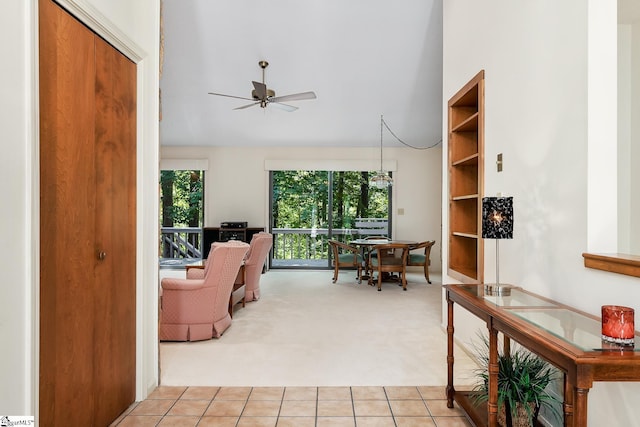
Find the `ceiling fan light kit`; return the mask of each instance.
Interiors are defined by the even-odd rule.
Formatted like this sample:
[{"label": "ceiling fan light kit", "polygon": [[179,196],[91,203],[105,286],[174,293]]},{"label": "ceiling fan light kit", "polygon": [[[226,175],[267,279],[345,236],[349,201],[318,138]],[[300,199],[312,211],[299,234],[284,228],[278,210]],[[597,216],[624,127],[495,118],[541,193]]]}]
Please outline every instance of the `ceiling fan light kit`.
[{"label": "ceiling fan light kit", "polygon": [[297,110],[299,108],[282,102],[312,99],[316,98],[315,93],[311,91],[298,93],[276,97],[275,91],[267,87],[265,81],[265,70],[269,64],[267,61],[262,60],[257,63],[262,70],[262,82],[252,81],[254,88],[251,93],[252,98],[248,98],[218,93],[209,92],[210,95],[221,96],[246,100],[254,102],[233,109],[235,110],[243,109],[258,105],[262,108],[266,108],[270,104],[289,112]]}]

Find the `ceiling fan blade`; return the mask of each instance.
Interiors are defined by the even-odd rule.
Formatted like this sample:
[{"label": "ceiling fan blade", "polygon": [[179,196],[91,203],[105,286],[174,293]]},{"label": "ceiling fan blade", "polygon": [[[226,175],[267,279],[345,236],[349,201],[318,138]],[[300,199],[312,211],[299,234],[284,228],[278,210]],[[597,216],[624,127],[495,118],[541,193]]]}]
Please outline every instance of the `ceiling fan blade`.
[{"label": "ceiling fan blade", "polygon": [[311,91],[307,92],[293,94],[274,97],[269,99],[270,102],[293,101],[312,99],[316,99],[315,93]]},{"label": "ceiling fan blade", "polygon": [[260,104],[260,101],[256,102],[254,102],[250,104],[249,104],[234,108],[233,110],[237,110],[244,109]]},{"label": "ceiling fan blade", "polygon": [[253,81],[253,85],[255,89],[257,95],[259,99],[264,100],[267,98],[267,86],[264,84],[259,82]]},{"label": "ceiling fan blade", "polygon": [[223,94],[210,92],[207,94],[213,95],[227,97],[233,98],[246,100],[253,101],[253,99],[249,98],[236,96]]},{"label": "ceiling fan blade", "polygon": [[298,109],[298,107],[293,106],[277,102],[269,101],[269,104],[273,106],[288,112],[292,112]]}]

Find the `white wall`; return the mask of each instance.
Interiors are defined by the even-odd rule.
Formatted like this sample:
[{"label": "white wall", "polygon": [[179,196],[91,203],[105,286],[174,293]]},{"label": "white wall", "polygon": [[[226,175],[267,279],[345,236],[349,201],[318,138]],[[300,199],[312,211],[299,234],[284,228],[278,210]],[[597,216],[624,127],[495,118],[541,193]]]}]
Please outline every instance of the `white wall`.
[{"label": "white wall", "polygon": [[[3,344],[3,362],[0,366],[0,414],[36,415],[38,378],[38,270],[39,212],[38,175],[37,0],[8,0],[3,2],[0,17],[0,33],[7,42],[0,44],[0,53],[5,60],[0,68],[0,82],[2,95],[0,120],[3,136],[0,140],[0,180],[3,184],[3,208],[0,212],[1,232],[4,244],[0,246],[0,270],[3,274],[0,295],[3,306],[0,312],[0,334]],[[157,285],[157,198],[142,197],[157,192],[158,136],[158,88],[159,0],[143,0],[137,1],[75,0],[74,5],[96,19],[91,25],[112,29],[135,44],[141,54],[138,64],[138,276],[138,300],[137,399],[146,398],[147,391],[157,383],[157,333],[156,329]]]},{"label": "white wall", "polygon": [[618,86],[617,90],[618,100],[618,205],[618,248],[620,253],[630,253],[631,236],[630,232],[631,224],[631,195],[630,190],[632,165],[631,148],[631,106],[633,101],[632,94],[632,25],[618,25],[618,56],[617,60],[618,70]]},{"label": "white wall", "polygon": [[31,242],[31,218],[34,210],[31,189],[33,182],[31,171],[33,163],[34,118],[29,112],[35,106],[32,91],[33,59],[31,55],[32,35],[29,31],[32,5],[25,0],[4,1],[0,17],[0,31],[4,39],[13,41],[0,44],[0,56],[4,58],[0,73],[0,91],[3,95],[0,105],[0,124],[2,131],[0,146],[4,154],[0,158],[0,180],[3,184],[3,207],[0,211],[0,231],[3,243],[0,247],[0,268],[2,272],[2,284],[0,288],[0,299],[3,303],[0,312],[0,336],[4,345],[3,362],[0,366],[0,414],[34,414],[31,396],[36,379],[31,371],[34,355],[33,343],[36,339],[34,332],[34,290],[32,283],[35,268],[32,261],[33,246]]},{"label": "white wall", "polygon": [[[609,188],[588,188],[599,185],[588,165],[589,145],[594,137],[593,127],[599,127],[600,136],[610,123],[588,122],[590,104],[611,102],[586,89],[598,83],[589,79],[589,51],[595,51],[587,42],[598,34],[588,34],[595,26],[586,24],[608,14],[590,16],[587,3],[580,0],[527,2],[458,0],[444,3],[443,84],[443,109],[446,118],[446,101],[482,68],[486,72],[485,194],[503,193],[514,197],[515,219],[514,239],[500,242],[500,278],[502,282],[513,283],[599,316],[601,304],[629,304],[640,301],[640,286],[635,278],[584,268],[581,254],[587,250],[589,235],[589,196],[593,191],[606,192]],[[597,383],[589,395],[589,425],[640,425],[640,419],[627,396],[639,396],[640,384]],[[488,240],[485,244],[485,281],[495,278],[495,243]],[[465,337],[473,336],[480,323],[465,322],[456,323],[456,332]],[[504,171],[498,173],[494,165],[496,153],[504,153]],[[446,231],[448,220],[447,205],[443,201],[443,224]],[[615,139],[594,141],[611,144],[608,150],[615,150]],[[447,197],[447,178],[444,174],[443,199]],[[443,251],[444,265],[446,265],[447,244],[445,240]],[[609,22],[599,22],[607,29]],[[442,132],[446,136],[446,121]],[[455,282],[445,276],[444,281]]]},{"label": "white wall", "polygon": [[[306,165],[310,162],[329,160],[352,161],[372,160],[372,170],[377,168],[379,151],[374,148],[302,148],[282,147],[254,148],[210,147],[161,147],[161,159],[208,159],[209,167],[205,181],[205,226],[218,226],[222,221],[235,220],[247,220],[250,226],[268,226],[268,201],[269,191],[268,172],[265,168],[265,160],[283,160]],[[440,237],[441,233],[440,220],[441,202],[440,185],[442,173],[441,165],[442,147],[438,146],[428,150],[417,150],[406,148],[384,147],[384,160],[396,160],[397,168],[394,172],[393,201],[394,211],[392,224],[394,237],[400,239],[425,240],[437,240],[430,257],[434,271],[440,271]],[[404,209],[404,215],[397,214],[399,208]]]},{"label": "white wall", "polygon": [[[632,146],[630,156],[635,165],[640,164],[640,120],[636,120],[640,115],[640,21],[636,21],[632,26],[631,57],[632,83],[631,92],[632,96],[631,113],[631,117],[637,118],[631,121],[631,136]],[[631,223],[630,230],[631,240],[629,253],[636,254],[640,254],[640,221],[636,221],[640,213],[640,168],[634,166],[631,170],[630,182],[631,182],[630,196],[631,202],[630,210],[633,216],[636,220]]]},{"label": "white wall", "polygon": [[638,72],[640,68],[640,21],[630,24],[621,24],[618,28],[618,178],[619,185],[618,190],[619,203],[618,251],[622,253],[640,254],[640,224],[636,219],[640,211],[640,169],[634,166],[640,162],[640,121],[636,119],[640,113],[640,76]]}]

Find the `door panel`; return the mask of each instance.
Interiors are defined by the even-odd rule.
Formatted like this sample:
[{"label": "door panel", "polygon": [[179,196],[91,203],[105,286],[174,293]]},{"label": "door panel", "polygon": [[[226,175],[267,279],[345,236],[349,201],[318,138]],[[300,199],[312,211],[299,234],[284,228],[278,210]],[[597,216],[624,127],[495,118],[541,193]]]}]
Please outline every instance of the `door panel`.
[{"label": "door panel", "polygon": [[136,127],[135,114],[136,72],[135,65],[103,40],[96,38],[96,187],[97,201],[96,205],[95,254],[103,253],[105,258],[97,262],[94,306],[96,315],[94,338],[96,344],[94,377],[98,404],[94,411],[96,415],[96,425],[107,425],[133,401],[135,396],[135,339],[135,217],[135,172],[136,150],[135,137]]},{"label": "door panel", "polygon": [[94,125],[92,117],[81,118],[94,107],[94,82],[78,77],[78,69],[90,75],[94,74],[94,36],[83,26],[69,22],[69,17],[49,1],[40,1],[40,48],[41,54],[40,69],[41,139],[40,143],[41,171],[41,226],[40,303],[41,307],[40,330],[40,425],[91,425],[93,403],[87,393],[93,381],[93,364],[85,355],[93,353],[93,299],[91,290],[94,280],[93,238],[95,201],[95,192],[90,184],[94,181]]}]

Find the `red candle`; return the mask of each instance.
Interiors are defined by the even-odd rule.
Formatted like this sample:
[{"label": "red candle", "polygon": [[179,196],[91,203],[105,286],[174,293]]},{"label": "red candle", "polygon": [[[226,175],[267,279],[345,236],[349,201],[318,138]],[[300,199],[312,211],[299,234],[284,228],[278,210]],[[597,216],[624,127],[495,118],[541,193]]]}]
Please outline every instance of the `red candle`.
[{"label": "red candle", "polygon": [[634,309],[629,307],[613,305],[605,305],[601,307],[602,315],[602,339],[609,342],[626,345],[634,345],[635,330],[634,323]]}]

